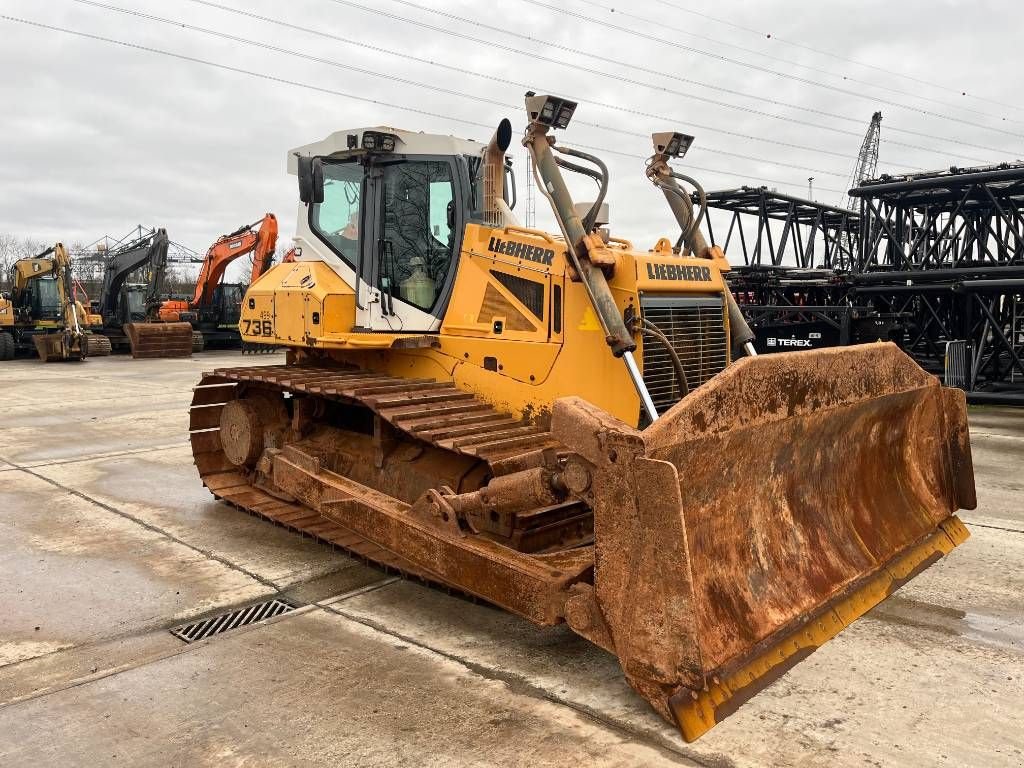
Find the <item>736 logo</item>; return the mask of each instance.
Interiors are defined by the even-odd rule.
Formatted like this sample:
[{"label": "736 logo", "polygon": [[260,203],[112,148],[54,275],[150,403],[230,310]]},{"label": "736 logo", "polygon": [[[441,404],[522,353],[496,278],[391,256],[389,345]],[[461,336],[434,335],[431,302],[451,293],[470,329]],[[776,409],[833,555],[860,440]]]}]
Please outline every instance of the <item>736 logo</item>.
[{"label": "736 logo", "polygon": [[274,337],[274,330],[272,320],[261,320],[243,319],[242,323],[244,327],[242,331],[243,335],[270,337]]}]

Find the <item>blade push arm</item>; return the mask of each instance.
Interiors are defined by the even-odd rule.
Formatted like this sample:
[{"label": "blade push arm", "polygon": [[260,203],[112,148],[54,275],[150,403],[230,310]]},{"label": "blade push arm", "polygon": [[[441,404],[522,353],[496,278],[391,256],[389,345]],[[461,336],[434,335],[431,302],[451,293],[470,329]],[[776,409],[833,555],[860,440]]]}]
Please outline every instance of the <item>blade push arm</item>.
[{"label": "blade push arm", "polygon": [[[700,258],[724,258],[724,253],[717,247],[709,246],[700,229],[701,221],[706,213],[706,202],[703,188],[697,181],[673,170],[669,164],[670,158],[682,156],[693,141],[693,137],[677,133],[661,133],[653,135],[655,153],[647,163],[647,176],[663,193],[681,230],[681,253],[691,253]],[[734,297],[726,284],[725,293],[729,320],[731,345],[734,349],[742,347],[749,357],[757,354],[753,346],[754,334],[749,327]],[[679,184],[678,179],[688,183],[695,188],[702,202],[701,212],[695,217],[692,199]]]},{"label": "blade push arm", "polygon": [[539,187],[550,203],[566,239],[569,259],[584,285],[588,296],[604,332],[606,341],[614,356],[623,358],[642,404],[652,421],[659,417],[633,355],[637,345],[614,299],[603,269],[614,269],[615,257],[597,234],[586,229],[593,224],[594,209],[586,215],[586,225],[575,211],[573,201],[560,171],[560,166],[575,170],[580,167],[570,162],[556,159],[553,150],[590,162],[600,169],[602,194],[607,185],[607,172],[600,160],[586,153],[554,146],[554,137],[548,135],[549,127],[566,128],[577,104],[566,100],[529,93],[525,100],[530,121],[522,143],[530,152],[542,182]]}]

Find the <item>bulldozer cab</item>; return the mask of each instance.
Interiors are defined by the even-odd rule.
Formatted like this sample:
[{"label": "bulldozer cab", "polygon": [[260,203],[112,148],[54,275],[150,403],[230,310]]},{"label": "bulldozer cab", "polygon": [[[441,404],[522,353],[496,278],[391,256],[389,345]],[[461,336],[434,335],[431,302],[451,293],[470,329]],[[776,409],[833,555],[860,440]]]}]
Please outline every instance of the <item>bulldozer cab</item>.
[{"label": "bulldozer cab", "polygon": [[[343,272],[351,271],[356,292],[356,327],[372,331],[438,332],[452,291],[465,225],[480,207],[480,144],[446,137],[364,130],[346,133],[346,151],[316,158],[318,194],[308,207],[309,233],[330,250]],[[300,187],[305,172],[300,166]]]}]

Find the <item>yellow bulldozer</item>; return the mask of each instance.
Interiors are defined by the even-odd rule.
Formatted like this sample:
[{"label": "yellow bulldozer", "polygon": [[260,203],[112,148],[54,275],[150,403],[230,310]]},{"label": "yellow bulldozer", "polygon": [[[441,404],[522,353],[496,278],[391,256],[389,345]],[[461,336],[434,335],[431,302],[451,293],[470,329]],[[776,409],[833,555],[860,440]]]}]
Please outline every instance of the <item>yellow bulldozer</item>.
[{"label": "yellow bulldozer", "polygon": [[88,356],[109,354],[111,348],[105,338],[91,333],[87,328],[98,320],[75,297],[70,258],[64,245],[58,242],[38,255],[17,260],[12,268],[12,288],[9,296],[0,297],[0,360],[11,360],[20,351],[35,349],[43,361],[84,360]]},{"label": "yellow bulldozer", "polygon": [[[344,130],[288,154],[301,199],[293,261],[276,266],[251,285],[243,302],[240,328],[244,341],[288,348],[284,365],[222,369],[206,374],[195,389],[190,418],[192,448],[201,479],[217,498],[395,569],[488,601],[543,626],[563,624],[616,656],[630,685],[691,741],[969,535],[954,513],[975,504],[964,395],[945,388],[891,343],[755,357],[748,329],[727,288],[725,254],[705,243],[682,175],[670,167],[689,137],[657,133],[647,176],[663,191],[683,235],[643,250],[610,232],[604,202],[609,172],[598,157],[555,142],[577,109],[573,101],[528,93],[524,137],[538,189],[550,203],[559,234],[522,227],[515,218],[510,121],[503,120],[488,143],[389,128]],[[593,202],[575,204],[563,174],[581,175],[599,189]]]}]

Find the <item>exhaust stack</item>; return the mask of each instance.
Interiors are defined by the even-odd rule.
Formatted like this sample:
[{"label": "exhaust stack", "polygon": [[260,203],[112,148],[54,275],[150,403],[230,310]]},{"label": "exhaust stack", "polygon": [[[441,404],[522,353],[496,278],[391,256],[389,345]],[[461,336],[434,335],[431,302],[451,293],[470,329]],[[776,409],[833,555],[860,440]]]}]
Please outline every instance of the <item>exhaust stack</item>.
[{"label": "exhaust stack", "polygon": [[504,219],[501,203],[504,199],[503,191],[504,183],[504,163],[505,153],[511,142],[512,134],[511,122],[506,118],[501,121],[498,126],[483,153],[484,199],[484,218],[486,223],[495,226],[501,226]]}]

